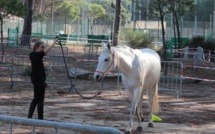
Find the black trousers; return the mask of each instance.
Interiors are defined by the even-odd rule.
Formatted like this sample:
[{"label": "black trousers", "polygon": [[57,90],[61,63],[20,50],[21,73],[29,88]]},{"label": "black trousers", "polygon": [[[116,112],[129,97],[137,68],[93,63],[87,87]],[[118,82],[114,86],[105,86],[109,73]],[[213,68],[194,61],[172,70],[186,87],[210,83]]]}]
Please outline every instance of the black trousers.
[{"label": "black trousers", "polygon": [[30,105],[28,116],[28,118],[32,118],[34,111],[37,105],[38,116],[38,119],[43,119],[44,104],[45,88],[45,84],[44,86],[45,81],[33,81],[32,84],[33,82],[34,92],[34,97]]}]

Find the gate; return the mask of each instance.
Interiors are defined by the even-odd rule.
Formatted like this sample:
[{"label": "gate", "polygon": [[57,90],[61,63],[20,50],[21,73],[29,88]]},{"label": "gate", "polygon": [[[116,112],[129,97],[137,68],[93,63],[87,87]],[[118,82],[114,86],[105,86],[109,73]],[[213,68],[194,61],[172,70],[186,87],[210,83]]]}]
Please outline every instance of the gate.
[{"label": "gate", "polygon": [[161,74],[159,84],[159,90],[168,90],[175,91],[176,93],[176,95],[177,99],[178,99],[182,92],[181,89],[182,91],[182,80],[183,64],[181,62],[173,61],[161,61]]}]

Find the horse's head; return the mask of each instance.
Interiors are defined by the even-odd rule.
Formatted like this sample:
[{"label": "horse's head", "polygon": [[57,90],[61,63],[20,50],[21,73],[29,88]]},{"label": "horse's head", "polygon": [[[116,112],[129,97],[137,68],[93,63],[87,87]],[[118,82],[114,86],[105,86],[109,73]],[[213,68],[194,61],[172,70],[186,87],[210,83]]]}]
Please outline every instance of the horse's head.
[{"label": "horse's head", "polygon": [[114,65],[114,56],[111,50],[111,48],[109,44],[107,44],[103,43],[102,46],[102,50],[103,48],[102,52],[99,57],[98,61],[98,65],[94,74],[94,79],[98,81],[101,81],[109,72],[113,70],[115,66]]}]

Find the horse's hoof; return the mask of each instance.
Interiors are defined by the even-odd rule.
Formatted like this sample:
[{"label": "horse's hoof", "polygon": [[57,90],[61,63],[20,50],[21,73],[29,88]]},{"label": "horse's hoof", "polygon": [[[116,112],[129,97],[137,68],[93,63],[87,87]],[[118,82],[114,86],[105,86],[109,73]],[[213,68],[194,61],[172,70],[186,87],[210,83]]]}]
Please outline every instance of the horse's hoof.
[{"label": "horse's hoof", "polygon": [[148,127],[153,128],[154,127],[153,123],[148,123]]},{"label": "horse's hoof", "polygon": [[137,131],[139,132],[143,131],[143,128],[139,126],[138,128],[137,126]]},{"label": "horse's hoof", "polygon": [[125,133],[123,134],[132,134],[132,132],[130,131],[125,131]]},{"label": "horse's hoof", "polygon": [[145,121],[144,120],[144,118],[142,114],[140,115],[141,119],[141,122]]}]

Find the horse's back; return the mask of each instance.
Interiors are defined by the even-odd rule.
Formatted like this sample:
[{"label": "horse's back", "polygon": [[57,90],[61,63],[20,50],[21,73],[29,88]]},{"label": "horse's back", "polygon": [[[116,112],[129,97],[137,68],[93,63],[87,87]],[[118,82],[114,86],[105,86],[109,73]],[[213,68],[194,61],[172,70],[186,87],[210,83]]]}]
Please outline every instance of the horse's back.
[{"label": "horse's back", "polygon": [[160,72],[161,68],[160,57],[154,50],[150,49],[142,49],[137,53],[142,53],[139,55],[141,55],[139,60],[142,61],[143,61],[143,67],[146,72],[146,73],[145,77],[148,79],[145,79],[145,81],[147,80],[148,83],[150,80],[153,84],[154,83],[153,81],[157,81],[160,77]]},{"label": "horse's back", "polygon": [[157,53],[157,52],[151,49],[145,48],[147,49],[141,49],[141,52],[145,54],[149,54],[152,55],[152,56],[157,58],[157,60],[160,60],[160,57]]}]

